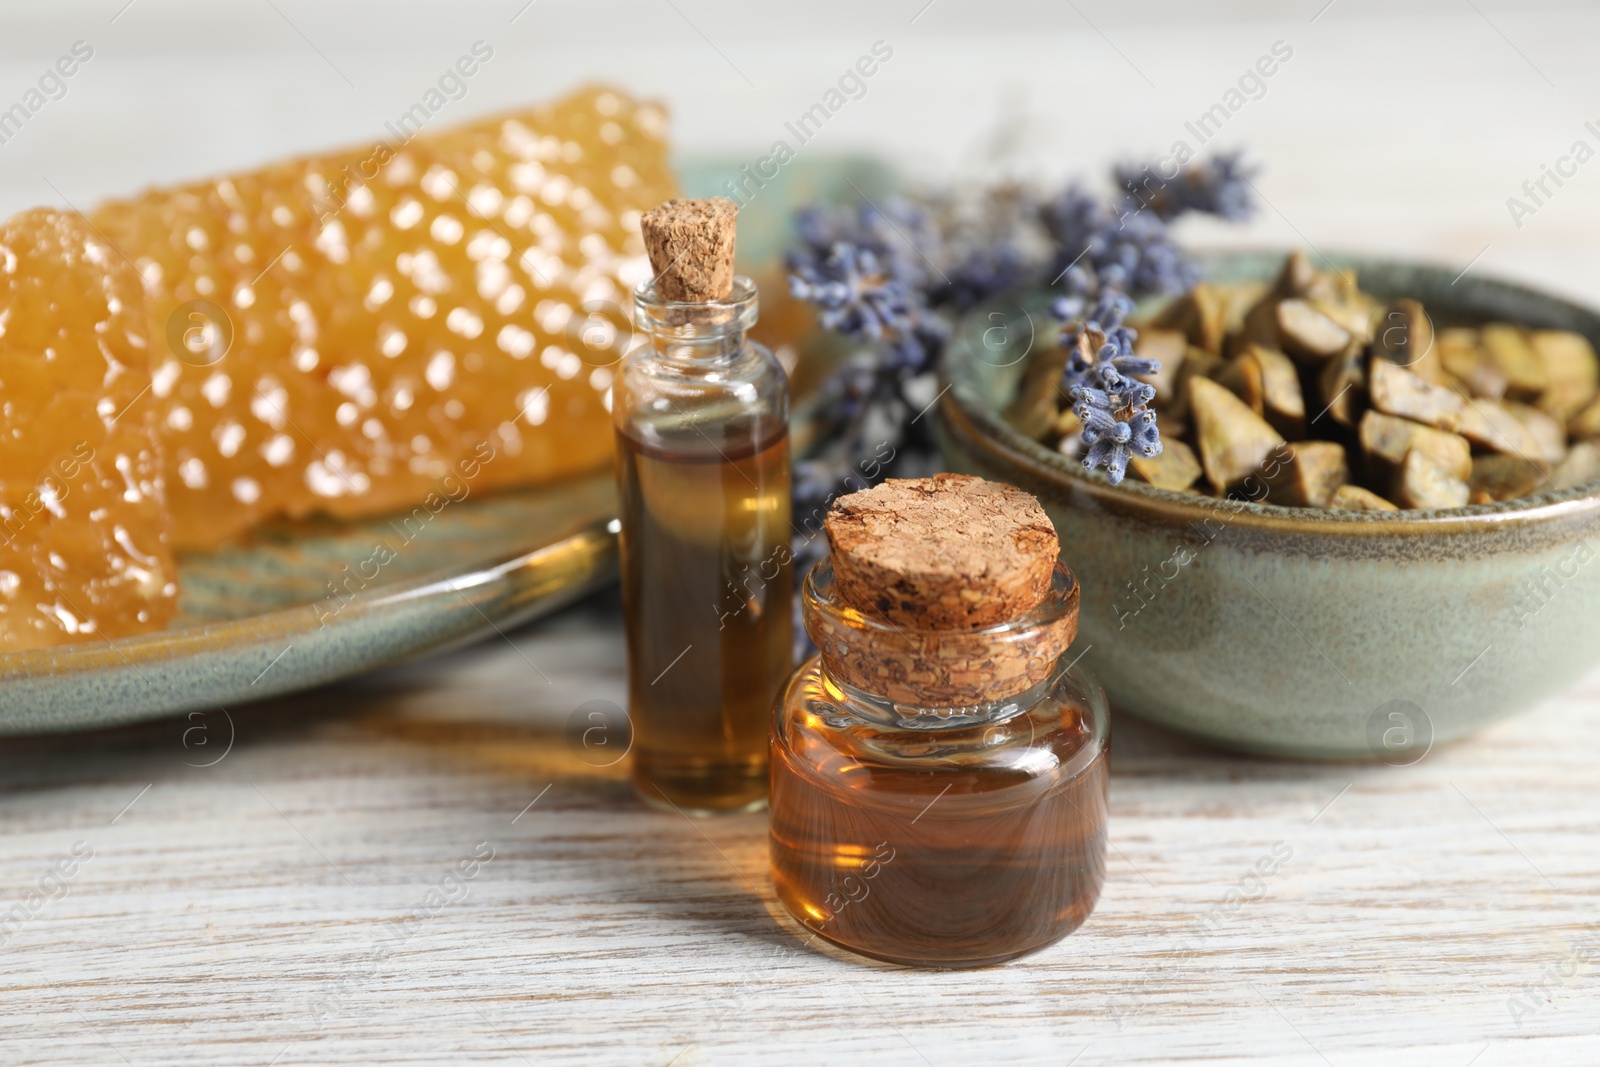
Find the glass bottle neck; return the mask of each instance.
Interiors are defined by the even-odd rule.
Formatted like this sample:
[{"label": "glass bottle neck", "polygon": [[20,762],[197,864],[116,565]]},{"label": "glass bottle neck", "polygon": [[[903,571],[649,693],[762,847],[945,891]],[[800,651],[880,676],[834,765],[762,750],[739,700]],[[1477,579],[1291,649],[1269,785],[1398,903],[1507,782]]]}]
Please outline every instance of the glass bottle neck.
[{"label": "glass bottle neck", "polygon": [[928,731],[998,725],[1031,710],[1046,698],[1055,682],[1055,674],[1022,691],[997,701],[969,705],[937,706],[894,701],[883,695],[869,693],[847,683],[830,670],[827,657],[821,657],[818,667],[830,695],[838,705],[860,719],[883,727],[903,730]]},{"label": "glass bottle neck", "polygon": [[663,300],[652,280],[639,285],[634,294],[636,328],[649,337],[654,350],[659,358],[686,368],[709,367],[732,361],[745,348],[745,333],[758,319],[758,300],[756,286],[747,276],[736,276],[729,296],[725,300],[702,303],[680,303]]},{"label": "glass bottle neck", "polygon": [[1063,669],[1058,661],[1076,635],[1079,591],[1071,572],[1057,563],[1046,598],[1028,612],[1006,623],[974,631],[914,629],[863,612],[846,601],[836,588],[830,559],[824,558],[809,571],[802,590],[802,616],[807,634],[819,650],[823,676],[834,697],[864,719],[905,729],[926,729],[1000,722],[1036,706]]}]

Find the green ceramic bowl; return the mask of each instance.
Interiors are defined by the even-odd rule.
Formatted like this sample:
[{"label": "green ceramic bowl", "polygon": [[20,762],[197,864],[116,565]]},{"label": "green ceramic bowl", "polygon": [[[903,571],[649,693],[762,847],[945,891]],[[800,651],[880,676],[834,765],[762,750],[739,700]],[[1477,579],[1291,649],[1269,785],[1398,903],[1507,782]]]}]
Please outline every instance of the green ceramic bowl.
[{"label": "green ceramic bowl", "polygon": [[[1082,588],[1079,652],[1109,692],[1114,707],[1231,748],[1270,755],[1314,759],[1377,758],[1396,763],[1419,760],[1429,747],[1531,706],[1573,684],[1600,659],[1600,488],[1592,485],[1501,504],[1440,511],[1373,513],[1317,511],[1212,499],[1158,489],[1129,479],[1119,488],[1011,429],[999,415],[1013,395],[1036,331],[1053,329],[1043,295],[985,305],[970,316],[947,351],[938,431],[951,468],[1017,484],[1043,500]],[[1339,264],[1357,270],[1363,288],[1380,297],[1415,296],[1441,327],[1496,319],[1580,331],[1600,346],[1600,313],[1525,288],[1431,266],[1340,257]],[[1274,276],[1283,253],[1238,253],[1208,258],[1208,275],[1218,281]]]}]

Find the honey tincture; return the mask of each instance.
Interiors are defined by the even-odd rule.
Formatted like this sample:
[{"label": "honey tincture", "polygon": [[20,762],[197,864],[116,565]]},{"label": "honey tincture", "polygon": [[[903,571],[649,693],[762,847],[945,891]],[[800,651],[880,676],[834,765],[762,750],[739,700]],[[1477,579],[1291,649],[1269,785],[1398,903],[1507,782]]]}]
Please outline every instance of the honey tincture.
[{"label": "honey tincture", "polygon": [[736,207],[725,199],[668,201],[644,215],[641,225],[655,276],[635,291],[636,326],[650,341],[627,358],[614,384],[612,415],[617,437],[623,603],[628,652],[629,712],[634,733],[633,780],[640,797],[653,805],[691,815],[754,810],[767,802],[769,709],[792,664],[790,475],[787,377],[770,351],[745,337],[757,316],[757,292],[749,279],[732,274]]},{"label": "honey tincture", "polygon": [[825,522],[830,554],[808,574],[801,596],[805,628],[820,651],[796,672],[774,710],[770,840],[776,896],[795,919],[816,934],[856,953],[901,964],[952,968],[985,966],[1034,951],[1063,938],[1090,915],[1103,884],[1107,821],[1108,711],[1103,692],[1066,652],[1075,635],[1080,594],[1072,573],[1058,561],[1057,535],[1040,505],[1021,489],[964,476],[938,475],[928,479],[894,481],[837,499]]}]

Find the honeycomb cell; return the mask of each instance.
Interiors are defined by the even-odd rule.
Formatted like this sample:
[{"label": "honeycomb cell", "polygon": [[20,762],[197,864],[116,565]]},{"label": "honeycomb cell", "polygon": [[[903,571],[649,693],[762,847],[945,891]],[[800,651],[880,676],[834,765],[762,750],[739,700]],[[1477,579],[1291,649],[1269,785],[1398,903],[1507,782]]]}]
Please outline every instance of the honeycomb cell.
[{"label": "honeycomb cell", "polygon": [[638,215],[674,193],[660,108],[594,87],[545,106],[447,129],[148,194],[102,206],[92,220],[142,271],[159,343],[152,371],[176,546],[211,547],[270,517],[322,512],[347,518],[409,507],[432,493],[540,483],[605,465],[613,452],[608,406],[612,367],[636,342],[627,310],[631,289],[649,273],[638,229]]},{"label": "honeycomb cell", "polygon": [[18,214],[0,226],[0,652],[129,635],[162,628],[176,611],[175,569],[169,546],[159,443],[154,429],[159,409],[151,394],[149,322],[138,272],[79,215],[43,209]]}]

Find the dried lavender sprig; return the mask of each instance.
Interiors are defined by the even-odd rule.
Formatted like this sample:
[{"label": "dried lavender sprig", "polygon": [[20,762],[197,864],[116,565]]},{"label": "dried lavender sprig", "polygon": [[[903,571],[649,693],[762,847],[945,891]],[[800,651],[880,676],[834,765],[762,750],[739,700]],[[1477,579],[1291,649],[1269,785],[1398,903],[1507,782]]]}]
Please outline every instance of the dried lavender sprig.
[{"label": "dried lavender sprig", "polygon": [[[1119,429],[1084,432],[1089,467],[1104,465],[1114,483],[1120,481],[1132,454],[1159,455],[1161,444],[1155,413],[1148,408],[1154,389],[1133,379],[1159,370],[1159,363],[1133,354],[1134,332],[1122,324],[1136,297],[1187,291],[1200,274],[1171,238],[1167,221],[1191,210],[1242,219],[1253,207],[1249,174],[1237,152],[1192,167],[1160,186],[1161,199],[1136,194],[1150,169],[1121,168],[1115,175],[1123,191],[1116,197],[1101,200],[1075,186],[1044,204],[1014,186],[992,190],[963,219],[956,196],[919,205],[900,200],[861,204],[854,210],[807,208],[796,217],[801,244],[789,256],[794,294],[818,306],[823,324],[878,354],[849,361],[826,386],[826,405],[847,420],[848,429],[826,459],[813,460],[796,486],[804,489],[797,505],[851,465],[840,457],[860,453],[868,442],[865,427],[874,425],[873,441],[893,443],[896,464],[931,462],[933,439],[906,391],[927,383],[950,330],[939,309],[963,310],[998,292],[1060,280],[1066,292],[1055,308],[1075,353],[1066,371],[1076,406],[1099,412]],[[1077,343],[1081,332],[1093,335],[1093,348]]]},{"label": "dried lavender sprig", "polygon": [[1037,269],[1013,243],[1002,240],[995,243],[974,247],[947,269],[944,283],[930,294],[930,303],[935,306],[948,306],[958,312],[964,312],[993,295],[1018,289],[1028,282]]},{"label": "dried lavender sprig", "polygon": [[1254,209],[1253,187],[1241,153],[1230,153],[1190,167],[1167,180],[1146,168],[1121,167],[1114,174],[1126,195],[1107,208],[1077,189],[1070,189],[1049,206],[1046,219],[1062,244],[1061,258],[1078,248],[1062,272],[1067,295],[1057,300],[1054,311],[1066,324],[1062,335],[1073,350],[1064,373],[1064,383],[1085,426],[1083,463],[1089,470],[1103,465],[1112,484],[1120,484],[1133,451],[1151,458],[1163,450],[1155,413],[1147,407],[1154,394],[1153,387],[1132,381],[1133,376],[1155,374],[1160,363],[1133,355],[1134,332],[1122,324],[1133,305],[1126,294],[1147,295],[1187,291],[1198,279],[1198,271],[1171,239],[1167,221],[1192,210],[1232,219],[1246,218]]},{"label": "dried lavender sprig", "polygon": [[925,212],[896,199],[882,209],[864,202],[856,212],[829,211],[819,207],[806,208],[796,217],[803,244],[788,254],[792,295],[818,306],[823,327],[882,349],[888,357],[884,369],[897,377],[920,374],[930,368],[948,333],[947,325],[930,311],[927,296],[930,265],[919,248],[907,248],[917,234],[927,241],[930,228]]},{"label": "dried lavender sprig", "polygon": [[1242,150],[1217,154],[1208,160],[1192,163],[1169,175],[1158,165],[1119,165],[1113,170],[1114,180],[1140,206],[1168,221],[1189,211],[1210,214],[1233,221],[1243,220],[1253,215],[1256,205],[1251,179],[1257,171],[1244,163]]},{"label": "dried lavender sprig", "polygon": [[[874,484],[889,473],[904,474],[919,458],[936,453],[929,420],[914,418],[927,402],[918,389],[932,383],[933,365],[948,336],[948,323],[929,307],[928,293],[940,283],[924,252],[942,253],[942,245],[923,208],[888,199],[882,209],[865,203],[853,210],[812,207],[796,216],[802,243],[788,254],[791,293],[817,307],[822,326],[861,345],[824,383],[821,407],[840,421],[827,449],[797,466],[794,486],[796,514],[822,513],[839,491]],[[805,539],[796,546],[797,558],[808,558],[823,549]]]},{"label": "dried lavender sprig", "polygon": [[1198,280],[1199,272],[1172,240],[1165,221],[1153,213],[1143,212],[1127,197],[1106,201],[1073,187],[1045,205],[1042,217],[1057,244],[1054,276],[1064,276],[1069,294],[1086,301],[1104,287],[1139,296],[1185,292]]},{"label": "dried lavender sprig", "polygon": [[841,243],[873,254],[889,274],[913,288],[929,287],[933,264],[942,255],[942,239],[929,210],[902,197],[886,198],[881,205],[864,199],[852,210],[813,205],[799,210],[795,216],[795,229],[802,243],[787,256],[791,271],[807,266],[820,267]]},{"label": "dried lavender sprig", "polygon": [[1156,390],[1132,376],[1152,374],[1161,368],[1158,361],[1135,355],[1136,331],[1123,323],[1134,304],[1124,293],[1108,288],[1101,291],[1088,318],[1073,315],[1073,298],[1059,298],[1054,306],[1058,316],[1068,320],[1063,328],[1063,341],[1070,347],[1063,384],[1074,403],[1074,410],[1083,423],[1082,439],[1088,447],[1081,460],[1087,470],[1104,467],[1112,484],[1120,484],[1133,453],[1148,457],[1159,455],[1163,448],[1155,415],[1148,407]]}]

